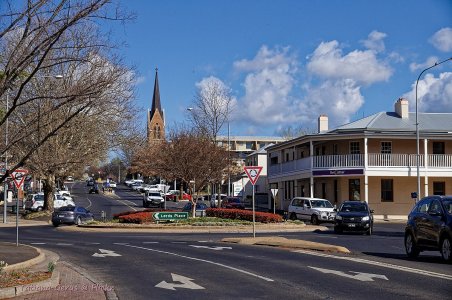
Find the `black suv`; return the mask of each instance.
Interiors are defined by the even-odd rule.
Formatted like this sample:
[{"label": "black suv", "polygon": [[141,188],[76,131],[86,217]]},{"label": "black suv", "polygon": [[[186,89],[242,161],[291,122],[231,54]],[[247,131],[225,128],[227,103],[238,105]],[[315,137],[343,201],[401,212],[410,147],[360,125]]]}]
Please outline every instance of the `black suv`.
[{"label": "black suv", "polygon": [[343,231],[361,231],[366,232],[367,235],[371,235],[373,230],[373,210],[370,210],[366,202],[356,201],[345,201],[340,206],[339,210],[335,209],[337,212],[335,219],[334,228],[334,233],[340,233]]},{"label": "black suv", "polygon": [[451,246],[452,242],[452,233],[451,229],[452,223],[452,196],[429,196],[420,200],[415,206],[409,215],[405,231],[405,247],[407,255],[412,258],[416,258],[422,250],[439,250],[444,260],[448,262],[452,262]]}]

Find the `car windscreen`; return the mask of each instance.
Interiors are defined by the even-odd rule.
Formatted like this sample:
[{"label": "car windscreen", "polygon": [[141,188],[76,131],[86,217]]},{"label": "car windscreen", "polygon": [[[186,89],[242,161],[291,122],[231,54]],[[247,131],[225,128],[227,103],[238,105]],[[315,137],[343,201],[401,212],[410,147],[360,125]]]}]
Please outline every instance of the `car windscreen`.
[{"label": "car windscreen", "polygon": [[367,206],[364,204],[358,203],[360,204],[345,204],[342,206],[340,211],[343,212],[366,212],[367,210]]},{"label": "car windscreen", "polygon": [[75,207],[73,206],[64,206],[66,207],[62,207],[58,210],[61,211],[74,211],[75,209]]},{"label": "car windscreen", "polygon": [[312,207],[317,208],[333,208],[333,207],[329,201],[319,200],[312,200],[311,203]]},{"label": "car windscreen", "polygon": [[161,197],[161,194],[159,193],[149,193],[149,196],[160,197]]},{"label": "car windscreen", "polygon": [[44,195],[38,194],[40,195],[35,195],[35,198],[34,196],[35,201],[43,201],[44,199]]}]

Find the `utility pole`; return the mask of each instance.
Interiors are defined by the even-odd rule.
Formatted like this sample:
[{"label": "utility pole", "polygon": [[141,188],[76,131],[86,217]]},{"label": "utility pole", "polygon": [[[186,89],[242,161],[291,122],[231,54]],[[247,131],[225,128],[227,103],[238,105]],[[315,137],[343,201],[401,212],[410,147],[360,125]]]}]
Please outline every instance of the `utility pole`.
[{"label": "utility pole", "polygon": [[[7,181],[5,178],[4,189],[4,208],[3,223],[7,223],[7,210],[8,190],[8,186]],[[5,138],[5,174],[9,173],[8,172],[8,156],[7,152],[8,142],[8,118],[6,119]],[[9,107],[9,89],[7,89],[6,92],[6,113],[8,113]]]}]

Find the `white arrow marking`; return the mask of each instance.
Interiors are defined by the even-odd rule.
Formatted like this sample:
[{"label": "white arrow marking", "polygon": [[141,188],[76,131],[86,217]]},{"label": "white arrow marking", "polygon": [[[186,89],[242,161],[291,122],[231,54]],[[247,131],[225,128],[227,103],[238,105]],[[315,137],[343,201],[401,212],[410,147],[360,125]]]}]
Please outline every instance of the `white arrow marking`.
[{"label": "white arrow marking", "polygon": [[197,248],[203,248],[213,250],[217,250],[230,249],[230,250],[233,248],[229,247],[225,247],[215,246],[211,247],[207,246],[193,245],[189,245],[189,246]]},{"label": "white arrow marking", "polygon": [[323,273],[326,273],[338,275],[344,277],[361,281],[365,281],[369,282],[370,281],[374,281],[373,278],[378,278],[386,280],[388,280],[388,279],[385,275],[371,274],[369,273],[351,272],[356,274],[357,275],[353,275],[347,274],[341,271],[332,270],[320,268],[312,267],[310,266],[308,267],[319,271]]},{"label": "white arrow marking", "polygon": [[112,257],[119,256],[123,256],[114,252],[114,251],[102,249],[100,249],[98,250],[102,253],[96,253],[91,256],[98,257],[99,257],[114,256]]},{"label": "white arrow marking", "polygon": [[172,280],[175,282],[181,282],[179,283],[169,283],[165,281],[163,281],[159,283],[154,287],[157,287],[172,290],[176,290],[176,288],[197,289],[205,289],[205,288],[192,282],[193,279],[176,274],[172,273],[171,272]]}]

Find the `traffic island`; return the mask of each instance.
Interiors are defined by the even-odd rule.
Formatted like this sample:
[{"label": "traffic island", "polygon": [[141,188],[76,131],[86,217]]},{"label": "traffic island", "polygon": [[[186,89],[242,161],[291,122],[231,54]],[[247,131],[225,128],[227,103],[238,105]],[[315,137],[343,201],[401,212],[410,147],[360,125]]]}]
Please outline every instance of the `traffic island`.
[{"label": "traffic island", "polygon": [[282,237],[260,237],[252,238],[254,237],[244,238],[225,238],[220,241],[227,243],[234,243],[248,245],[260,245],[277,247],[295,249],[300,249],[320,251],[340,253],[349,254],[350,252],[347,248],[340,246],[326,244],[308,241],[295,239],[289,239]]}]

